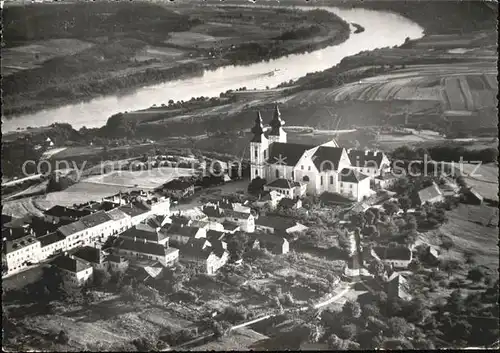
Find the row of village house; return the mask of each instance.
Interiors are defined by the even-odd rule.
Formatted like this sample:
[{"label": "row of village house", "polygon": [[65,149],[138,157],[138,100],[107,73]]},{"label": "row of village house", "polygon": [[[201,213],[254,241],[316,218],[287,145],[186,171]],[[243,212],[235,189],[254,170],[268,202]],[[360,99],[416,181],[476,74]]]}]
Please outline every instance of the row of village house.
[{"label": "row of village house", "polygon": [[[46,259],[55,254],[62,253],[72,249],[88,246],[100,247],[110,236],[120,234],[119,240],[112,245],[112,253],[119,256],[152,259],[166,266],[179,259],[179,249],[169,247],[169,241],[183,249],[186,258],[205,264],[207,274],[215,273],[227,260],[227,243],[222,241],[223,235],[233,234],[237,231],[265,233],[269,234],[266,241],[260,241],[262,245],[278,253],[288,252],[288,241],[283,237],[273,236],[268,233],[281,232],[288,233],[305,229],[305,227],[289,219],[277,217],[261,217],[256,221],[249,207],[239,204],[233,204],[226,201],[219,204],[208,204],[198,211],[199,215],[186,224],[174,222],[168,216],[170,212],[170,203],[168,198],[158,198],[142,192],[138,197],[132,200],[121,194],[107,198],[103,201],[82,205],[77,209],[57,206],[45,212],[45,218],[50,222],[63,225],[48,234],[37,237],[31,233],[12,240],[4,238],[3,257],[9,274],[20,271],[32,264]],[[71,268],[80,268],[84,271],[91,271],[85,266],[77,266],[82,260],[71,254],[65,261],[61,260],[61,265],[72,263]],[[195,240],[201,238],[208,240],[204,242]],[[85,278],[75,273],[76,278]]]},{"label": "row of village house", "polygon": [[[141,192],[132,199],[127,195],[118,194],[99,202],[90,203],[75,209],[57,206],[44,213],[48,221],[63,224],[54,232],[38,237],[31,234],[12,240],[5,241],[3,254],[9,274],[24,269],[31,263],[42,261],[57,253],[84,246],[98,246],[106,241],[110,235],[121,234],[119,241],[113,244],[113,253],[127,257],[144,258],[158,261],[165,267],[179,259],[179,249],[169,247],[169,242],[183,249],[185,257],[204,264],[207,273],[212,274],[227,262],[227,243],[221,239],[238,231],[249,233],[267,233],[267,241],[261,243],[279,253],[288,252],[288,242],[284,236],[271,236],[270,233],[290,233],[304,231],[306,227],[289,218],[270,216],[255,217],[248,206],[229,202],[224,200],[216,204],[210,203],[202,207],[194,217],[186,224],[173,222],[171,218],[167,217],[170,213],[170,199],[154,197],[150,194]],[[301,186],[279,182],[266,186],[266,195],[256,202],[257,206],[268,205],[273,208],[282,200],[292,200],[291,207],[300,207],[300,198],[295,197],[302,194]],[[404,268],[411,260],[411,256],[400,260],[387,257],[386,262],[398,265],[402,260]],[[71,219],[76,221],[67,224]],[[207,239],[202,242],[197,239]],[[435,184],[429,188],[436,188]]]}]

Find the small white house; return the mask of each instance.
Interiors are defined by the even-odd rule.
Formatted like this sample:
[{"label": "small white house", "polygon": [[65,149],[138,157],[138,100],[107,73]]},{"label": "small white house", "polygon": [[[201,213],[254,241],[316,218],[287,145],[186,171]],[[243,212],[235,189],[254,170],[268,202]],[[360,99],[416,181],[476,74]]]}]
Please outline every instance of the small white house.
[{"label": "small white house", "polygon": [[340,190],[340,194],[360,202],[363,198],[368,197],[373,193],[370,188],[370,180],[368,176],[364,174],[357,172],[356,170],[344,168],[340,173],[339,178]]}]

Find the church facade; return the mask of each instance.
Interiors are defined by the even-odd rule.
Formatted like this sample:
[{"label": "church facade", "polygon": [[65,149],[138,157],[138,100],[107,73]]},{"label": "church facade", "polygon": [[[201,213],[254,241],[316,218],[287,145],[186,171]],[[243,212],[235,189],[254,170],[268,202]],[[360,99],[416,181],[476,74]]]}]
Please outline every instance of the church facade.
[{"label": "church facade", "polygon": [[266,130],[259,111],[252,131],[253,137],[250,143],[251,179],[258,178],[266,179],[269,185],[277,185],[276,181],[283,180],[289,181],[295,185],[306,185],[302,189],[309,195],[319,195],[325,192],[338,193],[351,199],[359,201],[373,193],[370,187],[370,180],[375,177],[389,170],[390,163],[387,157],[381,152],[350,150],[341,147],[333,140],[319,146],[291,143],[287,143],[287,135],[283,128],[284,124],[278,106],[275,106],[273,116]]}]

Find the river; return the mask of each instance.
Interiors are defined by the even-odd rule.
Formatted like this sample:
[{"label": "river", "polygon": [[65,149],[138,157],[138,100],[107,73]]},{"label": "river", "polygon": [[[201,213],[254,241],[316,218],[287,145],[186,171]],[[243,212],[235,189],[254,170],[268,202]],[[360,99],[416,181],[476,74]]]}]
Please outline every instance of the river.
[{"label": "river", "polygon": [[[364,32],[356,34],[352,31],[349,39],[340,44],[303,54],[295,54],[268,61],[245,66],[228,66],[205,72],[202,76],[162,83],[141,88],[129,94],[106,96],[79,103],[22,115],[9,119],[2,118],[2,128],[4,133],[20,128],[45,126],[58,122],[70,123],[76,129],[83,127],[99,127],[105,124],[108,118],[115,113],[150,108],[153,104],[160,105],[169,101],[188,100],[192,97],[204,96],[213,97],[228,90],[243,87],[261,89],[299,78],[311,72],[322,71],[336,65],[345,57],[365,51],[402,44],[406,38],[415,39],[423,36],[423,28],[408,19],[394,13],[361,9],[348,9],[332,7],[303,7],[306,11],[315,8],[331,11],[350,23],[356,23],[366,28]],[[279,69],[273,76],[266,76],[266,73]]]}]

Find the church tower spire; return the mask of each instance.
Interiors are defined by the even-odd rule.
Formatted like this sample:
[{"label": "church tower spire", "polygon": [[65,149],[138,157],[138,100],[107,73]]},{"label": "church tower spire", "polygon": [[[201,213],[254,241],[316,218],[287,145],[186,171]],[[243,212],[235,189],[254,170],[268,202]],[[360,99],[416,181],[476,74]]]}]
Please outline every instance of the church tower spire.
[{"label": "church tower spire", "polygon": [[261,112],[257,112],[257,116],[253,127],[250,131],[254,134],[250,144],[251,180],[257,177],[265,179],[266,168],[265,167],[268,156],[267,154],[268,152],[269,143],[264,133],[264,129],[262,117],[260,113]]},{"label": "church tower spire", "polygon": [[269,134],[269,139],[271,143],[274,142],[279,142],[286,143],[287,141],[286,133],[282,128],[285,123],[281,118],[281,114],[278,105],[276,104],[274,109],[273,116],[273,117],[269,124],[271,128]]},{"label": "church tower spire", "polygon": [[262,138],[264,137],[265,139],[264,133],[263,122],[262,117],[260,111],[259,111],[255,120],[255,123],[251,131],[254,135],[251,142],[262,142]]}]

